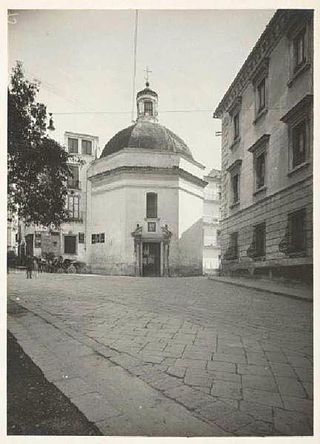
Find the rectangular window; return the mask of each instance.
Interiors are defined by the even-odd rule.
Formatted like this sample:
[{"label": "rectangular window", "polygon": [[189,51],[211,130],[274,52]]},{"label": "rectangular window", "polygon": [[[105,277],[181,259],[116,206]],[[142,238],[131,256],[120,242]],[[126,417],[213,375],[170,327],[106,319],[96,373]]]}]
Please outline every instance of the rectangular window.
[{"label": "rectangular window", "polygon": [[239,138],[240,136],[240,132],[239,117],[239,113],[238,113],[233,116],[234,131],[234,138],[235,140]]},{"label": "rectangular window", "polygon": [[82,154],[87,155],[92,155],[92,141],[86,140],[82,140]]},{"label": "rectangular window", "polygon": [[79,167],[75,165],[69,165],[70,173],[69,178],[68,176],[67,184],[69,188],[78,189],[80,189],[79,172]]},{"label": "rectangular window", "polygon": [[266,98],[265,83],[265,79],[264,79],[258,84],[257,89],[257,93],[258,109],[258,113],[264,109],[266,105]]},{"label": "rectangular window", "polygon": [[264,152],[257,156],[256,161],[255,169],[256,175],[256,189],[262,188],[265,184],[265,154]]},{"label": "rectangular window", "polygon": [[154,222],[148,222],[148,232],[156,232],[156,223]]},{"label": "rectangular window", "polygon": [[253,254],[257,257],[263,257],[265,256],[266,238],[266,226],[265,222],[262,223],[254,227],[254,240],[255,254]]},{"label": "rectangular window", "polygon": [[85,237],[84,233],[79,232],[78,237],[78,242],[83,244],[85,241]]},{"label": "rectangular window", "polygon": [[232,193],[233,203],[237,203],[239,200],[239,174],[237,173],[238,174],[234,174],[231,179],[232,181]]},{"label": "rectangular window", "polygon": [[299,33],[293,41],[294,57],[294,71],[298,70],[306,61],[305,41],[306,31],[305,29]]},{"label": "rectangular window", "polygon": [[105,233],[100,233],[99,239],[100,243],[104,243],[105,241]]},{"label": "rectangular window", "polygon": [[92,234],[92,236],[91,240],[92,244],[95,244],[97,241],[97,235],[96,234]]},{"label": "rectangular window", "polygon": [[72,235],[68,236],[64,236],[64,253],[67,254],[75,254],[76,252],[76,236]]},{"label": "rectangular window", "polygon": [[152,101],[145,101],[144,104],[144,113],[149,115],[152,116],[153,114],[153,105]]},{"label": "rectangular window", "polygon": [[35,233],[35,248],[41,248],[41,233]]},{"label": "rectangular window", "polygon": [[307,135],[306,126],[306,121],[304,120],[294,127],[292,129],[292,169],[299,165],[305,162],[306,158]]},{"label": "rectangular window", "polygon": [[76,220],[80,219],[79,202],[80,200],[78,195],[75,195],[71,194],[69,195],[68,196],[68,210],[70,219],[72,219]]},{"label": "rectangular window", "polygon": [[305,252],[306,247],[305,226],[305,209],[301,209],[292,213],[288,215],[288,253],[298,253]]},{"label": "rectangular window", "polygon": [[147,193],[146,198],[146,217],[149,218],[157,218],[157,194],[155,193]]},{"label": "rectangular window", "polygon": [[68,138],[68,149],[69,153],[73,154],[77,154],[78,152],[78,139],[72,138]]},{"label": "rectangular window", "polygon": [[229,235],[229,245],[225,255],[225,259],[228,260],[238,259],[238,232],[235,232]]}]

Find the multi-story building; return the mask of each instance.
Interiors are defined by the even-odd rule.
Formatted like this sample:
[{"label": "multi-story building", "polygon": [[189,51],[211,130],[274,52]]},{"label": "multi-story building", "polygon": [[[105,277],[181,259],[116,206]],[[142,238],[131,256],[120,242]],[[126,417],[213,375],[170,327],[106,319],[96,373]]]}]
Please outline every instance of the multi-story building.
[{"label": "multi-story building", "polygon": [[313,253],[312,208],[313,108],[313,10],[278,10],[269,23],[215,111],[214,117],[222,120],[222,170],[221,233],[222,269],[225,274],[240,273],[298,278],[311,282],[312,278]]},{"label": "multi-story building", "polygon": [[220,170],[212,169],[207,176],[204,176],[204,180],[208,183],[204,190],[204,207],[203,222],[204,238],[203,261],[203,270],[204,274],[211,274],[216,273],[220,265],[220,244],[219,237],[220,233],[219,229],[220,209],[221,190],[220,179]]},{"label": "multi-story building", "polygon": [[69,218],[68,222],[62,224],[59,230],[36,226],[23,227],[23,238],[26,244],[26,254],[40,256],[46,253],[52,253],[56,256],[61,256],[64,258],[86,261],[86,252],[85,235],[87,228],[87,221],[86,217],[87,211],[87,170],[92,161],[96,159],[98,147],[98,137],[90,135],[70,132],[66,132],[64,136],[64,144],[70,155],[69,164],[71,174],[68,180],[68,193],[66,205],[69,212]]}]

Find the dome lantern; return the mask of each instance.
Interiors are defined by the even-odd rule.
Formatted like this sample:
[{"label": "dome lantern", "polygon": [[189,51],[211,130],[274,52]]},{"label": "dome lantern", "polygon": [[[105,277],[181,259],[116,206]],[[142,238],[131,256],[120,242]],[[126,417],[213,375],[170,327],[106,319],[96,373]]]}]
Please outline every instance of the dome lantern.
[{"label": "dome lantern", "polygon": [[146,79],[146,87],[142,90],[137,93],[136,103],[137,105],[137,121],[145,120],[153,122],[157,122],[158,110],[158,97],[157,93],[150,88],[150,85],[148,75],[151,71],[150,71],[147,66],[146,71],[147,74]]}]

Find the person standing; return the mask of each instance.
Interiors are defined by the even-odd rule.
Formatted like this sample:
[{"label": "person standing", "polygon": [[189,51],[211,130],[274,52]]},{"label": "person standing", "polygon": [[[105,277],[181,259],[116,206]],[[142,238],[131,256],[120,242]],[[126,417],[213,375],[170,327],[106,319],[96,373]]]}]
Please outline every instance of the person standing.
[{"label": "person standing", "polygon": [[26,271],[27,275],[26,277],[31,279],[32,278],[33,262],[33,258],[31,256],[27,256],[26,265]]}]

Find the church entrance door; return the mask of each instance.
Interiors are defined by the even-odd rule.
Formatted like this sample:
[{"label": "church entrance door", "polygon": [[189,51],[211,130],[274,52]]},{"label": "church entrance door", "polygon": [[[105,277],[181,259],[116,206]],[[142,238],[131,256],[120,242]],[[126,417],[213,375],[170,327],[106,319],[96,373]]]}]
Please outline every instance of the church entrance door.
[{"label": "church entrance door", "polygon": [[150,243],[152,242],[145,243],[144,241],[143,246],[142,256],[143,266],[143,276],[160,276],[160,243]]}]

